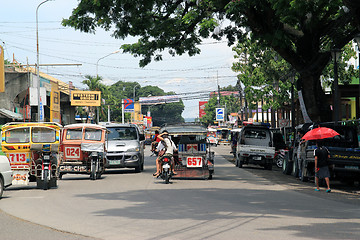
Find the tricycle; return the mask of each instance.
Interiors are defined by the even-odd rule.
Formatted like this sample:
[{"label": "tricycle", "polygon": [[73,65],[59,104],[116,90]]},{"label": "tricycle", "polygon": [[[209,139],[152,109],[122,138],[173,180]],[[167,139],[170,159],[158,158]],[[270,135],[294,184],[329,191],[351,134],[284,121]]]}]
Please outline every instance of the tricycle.
[{"label": "tricycle", "polygon": [[71,124],[64,127],[62,134],[62,140],[60,150],[59,178],[61,179],[64,174],[72,173],[73,174],[89,174],[91,180],[99,179],[105,170],[107,142],[107,136],[108,130],[103,126],[95,124],[89,124],[85,123],[83,124]]},{"label": "tricycle", "polygon": [[46,189],[57,186],[57,173],[58,155],[60,143],[60,132],[62,127],[60,124],[52,122],[42,122],[36,123],[34,122],[20,123],[13,122],[5,124],[2,128],[2,150],[6,155],[13,171],[13,176],[12,185],[29,185],[29,182],[37,181],[37,188]]},{"label": "tricycle", "polygon": [[214,172],[214,152],[210,150],[210,144],[207,139],[207,132],[206,128],[199,124],[185,123],[184,124],[170,125],[165,126],[160,129],[160,132],[167,130],[171,138],[176,145],[178,150],[178,152],[174,154],[175,168],[175,172],[178,173],[171,178],[193,178],[212,179]]}]

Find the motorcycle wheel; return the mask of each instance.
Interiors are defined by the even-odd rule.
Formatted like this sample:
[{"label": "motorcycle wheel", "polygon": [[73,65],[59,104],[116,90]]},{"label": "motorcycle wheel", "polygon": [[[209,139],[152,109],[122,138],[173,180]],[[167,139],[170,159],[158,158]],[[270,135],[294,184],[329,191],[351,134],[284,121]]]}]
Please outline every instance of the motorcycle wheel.
[{"label": "motorcycle wheel", "polygon": [[48,181],[49,174],[49,170],[47,169],[45,169],[44,172],[43,188],[43,190],[47,190],[49,185],[49,179]]},{"label": "motorcycle wheel", "polygon": [[279,156],[277,156],[275,160],[276,165],[278,168],[282,168],[283,164],[283,158]]},{"label": "motorcycle wheel", "polygon": [[96,162],[92,160],[91,162],[91,166],[90,179],[92,180],[96,180]]},{"label": "motorcycle wheel", "polygon": [[170,176],[169,172],[167,171],[165,171],[164,176],[166,185],[167,184],[169,184]]}]

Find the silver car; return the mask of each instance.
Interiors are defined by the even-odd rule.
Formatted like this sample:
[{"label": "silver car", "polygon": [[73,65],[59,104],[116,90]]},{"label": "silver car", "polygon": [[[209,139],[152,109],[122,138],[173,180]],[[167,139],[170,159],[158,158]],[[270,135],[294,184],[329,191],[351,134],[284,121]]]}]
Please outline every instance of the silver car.
[{"label": "silver car", "polygon": [[145,139],[144,134],[142,134],[137,126],[133,124],[114,124],[110,123],[105,125],[109,131],[108,138],[107,155],[106,153],[107,161],[105,167],[106,169],[119,168],[134,168],[136,172],[141,172],[144,168],[144,141]]},{"label": "silver car", "polygon": [[4,189],[12,184],[13,175],[8,158],[6,156],[0,155],[0,198],[2,197]]}]

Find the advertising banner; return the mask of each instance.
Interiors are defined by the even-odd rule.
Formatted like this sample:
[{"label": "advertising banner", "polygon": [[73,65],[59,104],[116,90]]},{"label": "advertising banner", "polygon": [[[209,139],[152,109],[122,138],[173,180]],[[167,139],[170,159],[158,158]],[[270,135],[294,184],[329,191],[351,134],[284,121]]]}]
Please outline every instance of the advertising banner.
[{"label": "advertising banner", "polygon": [[206,115],[205,108],[205,107],[207,103],[207,101],[199,101],[199,118],[201,118]]},{"label": "advertising banner", "polygon": [[101,106],[101,91],[78,91],[72,90],[71,93],[71,106]]},{"label": "advertising banner", "polygon": [[139,98],[139,102],[143,105],[149,105],[162,104],[175,102],[179,102],[180,100],[179,96],[175,95],[170,95],[166,96],[159,96],[145,97],[141,97]]},{"label": "advertising banner", "polygon": [[56,83],[52,83],[51,87],[50,102],[50,121],[53,122],[61,123],[60,110],[60,92],[58,88],[58,84]]}]

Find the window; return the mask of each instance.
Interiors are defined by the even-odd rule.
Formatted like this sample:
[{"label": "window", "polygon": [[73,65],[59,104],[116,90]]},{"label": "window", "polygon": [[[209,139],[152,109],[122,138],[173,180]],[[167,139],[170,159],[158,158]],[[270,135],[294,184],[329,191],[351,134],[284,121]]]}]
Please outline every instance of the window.
[{"label": "window", "polygon": [[82,138],[82,128],[77,128],[73,129],[67,129],[66,134],[66,139],[69,140],[81,140]]},{"label": "window", "polygon": [[137,132],[135,128],[133,127],[109,127],[108,129],[110,132],[108,136],[108,140],[136,140],[137,138]]},{"label": "window", "polygon": [[249,138],[264,139],[266,138],[266,131],[262,130],[248,129],[246,130],[245,130],[244,134],[245,138]]},{"label": "window", "polygon": [[5,141],[8,143],[28,143],[30,140],[30,132],[29,128],[21,128],[17,129],[13,129],[6,131],[5,136]]},{"label": "window", "polygon": [[56,131],[53,129],[46,128],[42,127],[34,127],[33,126],[31,136],[32,134],[32,141],[35,143],[51,143],[56,141]]},{"label": "window", "polygon": [[87,140],[100,141],[102,136],[102,130],[98,129],[96,129],[86,128],[85,131],[85,140]]}]

